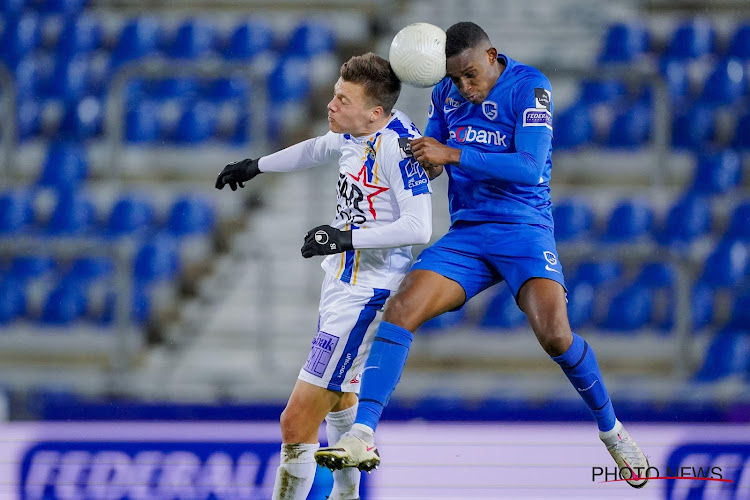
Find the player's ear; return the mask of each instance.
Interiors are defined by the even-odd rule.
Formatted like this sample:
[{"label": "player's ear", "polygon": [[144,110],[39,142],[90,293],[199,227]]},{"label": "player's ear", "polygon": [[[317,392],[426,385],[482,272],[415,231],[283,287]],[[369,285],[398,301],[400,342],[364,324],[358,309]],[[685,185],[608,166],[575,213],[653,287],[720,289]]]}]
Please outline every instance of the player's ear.
[{"label": "player's ear", "polygon": [[492,63],[497,60],[498,52],[496,48],[492,47],[490,47],[487,51],[488,56],[491,63]]},{"label": "player's ear", "polygon": [[375,122],[376,121],[383,115],[384,111],[383,107],[379,105],[371,109],[371,114],[370,118],[371,122]]}]

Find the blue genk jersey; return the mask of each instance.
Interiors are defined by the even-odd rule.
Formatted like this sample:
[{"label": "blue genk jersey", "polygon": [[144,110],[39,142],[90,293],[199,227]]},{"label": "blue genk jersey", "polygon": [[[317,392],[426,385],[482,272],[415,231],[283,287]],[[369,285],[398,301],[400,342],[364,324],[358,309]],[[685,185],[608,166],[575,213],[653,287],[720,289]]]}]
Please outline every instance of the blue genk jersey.
[{"label": "blue genk jersey", "polygon": [[[498,55],[498,59],[505,61],[506,67],[483,103],[475,105],[464,99],[448,76],[433,89],[425,134],[451,147],[462,149],[461,166],[466,162],[481,163],[481,171],[450,165],[445,166],[449,179],[449,206],[453,225],[458,221],[472,221],[538,224],[553,227],[549,183],[551,172],[552,101],[550,81],[538,70],[503,55]],[[527,152],[512,157],[504,153],[517,153],[516,144],[520,138],[526,144],[542,144],[538,169],[533,169],[532,179],[509,181],[515,175],[505,175],[498,170],[491,172],[492,168],[498,168],[493,159],[502,156],[504,168],[508,168],[509,161],[523,161]]]}]

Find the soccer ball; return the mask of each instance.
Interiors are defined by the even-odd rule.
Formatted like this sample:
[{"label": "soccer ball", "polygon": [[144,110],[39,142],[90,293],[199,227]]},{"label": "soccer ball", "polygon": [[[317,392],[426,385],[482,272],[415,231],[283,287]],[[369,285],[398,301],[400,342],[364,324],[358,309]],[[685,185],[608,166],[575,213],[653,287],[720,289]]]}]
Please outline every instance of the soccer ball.
[{"label": "soccer ball", "polygon": [[389,53],[389,61],[397,77],[405,84],[419,88],[425,88],[433,86],[442,80],[446,73],[446,59],[445,54],[446,34],[440,27],[427,23],[414,23],[403,28],[396,34],[391,43]]}]

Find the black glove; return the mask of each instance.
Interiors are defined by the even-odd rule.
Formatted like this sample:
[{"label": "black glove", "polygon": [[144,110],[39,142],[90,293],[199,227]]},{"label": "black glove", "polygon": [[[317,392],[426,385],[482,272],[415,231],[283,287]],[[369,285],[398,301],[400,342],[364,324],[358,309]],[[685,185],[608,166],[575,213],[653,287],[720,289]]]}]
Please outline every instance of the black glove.
[{"label": "black glove", "polygon": [[344,231],[334,228],[329,225],[321,225],[312,229],[305,234],[304,243],[301,249],[302,257],[309,258],[315,255],[327,255],[345,252],[354,249],[352,243],[352,231]]},{"label": "black glove", "polygon": [[221,173],[218,176],[215,185],[216,188],[221,190],[227,183],[234,192],[238,186],[244,189],[244,182],[251,180],[261,172],[258,165],[259,159],[246,159],[237,162],[233,162],[225,166]]}]

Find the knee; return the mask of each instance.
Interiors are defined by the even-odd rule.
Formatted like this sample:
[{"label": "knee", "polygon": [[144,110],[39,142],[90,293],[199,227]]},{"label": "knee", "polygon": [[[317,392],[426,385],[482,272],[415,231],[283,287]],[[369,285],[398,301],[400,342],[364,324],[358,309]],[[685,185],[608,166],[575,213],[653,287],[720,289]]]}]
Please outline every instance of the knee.
[{"label": "knee", "polygon": [[537,335],[539,343],[548,355],[554,357],[564,354],[569,348],[572,343],[572,334],[569,328],[568,329],[558,330],[553,329]]},{"label": "knee", "polygon": [[410,309],[407,305],[405,300],[400,295],[396,295],[387,302],[384,311],[383,320],[401,327],[407,328],[408,316]]},{"label": "knee", "polygon": [[283,443],[298,443],[304,441],[301,430],[299,415],[291,408],[287,407],[281,414],[280,419],[280,424],[282,439]]}]

